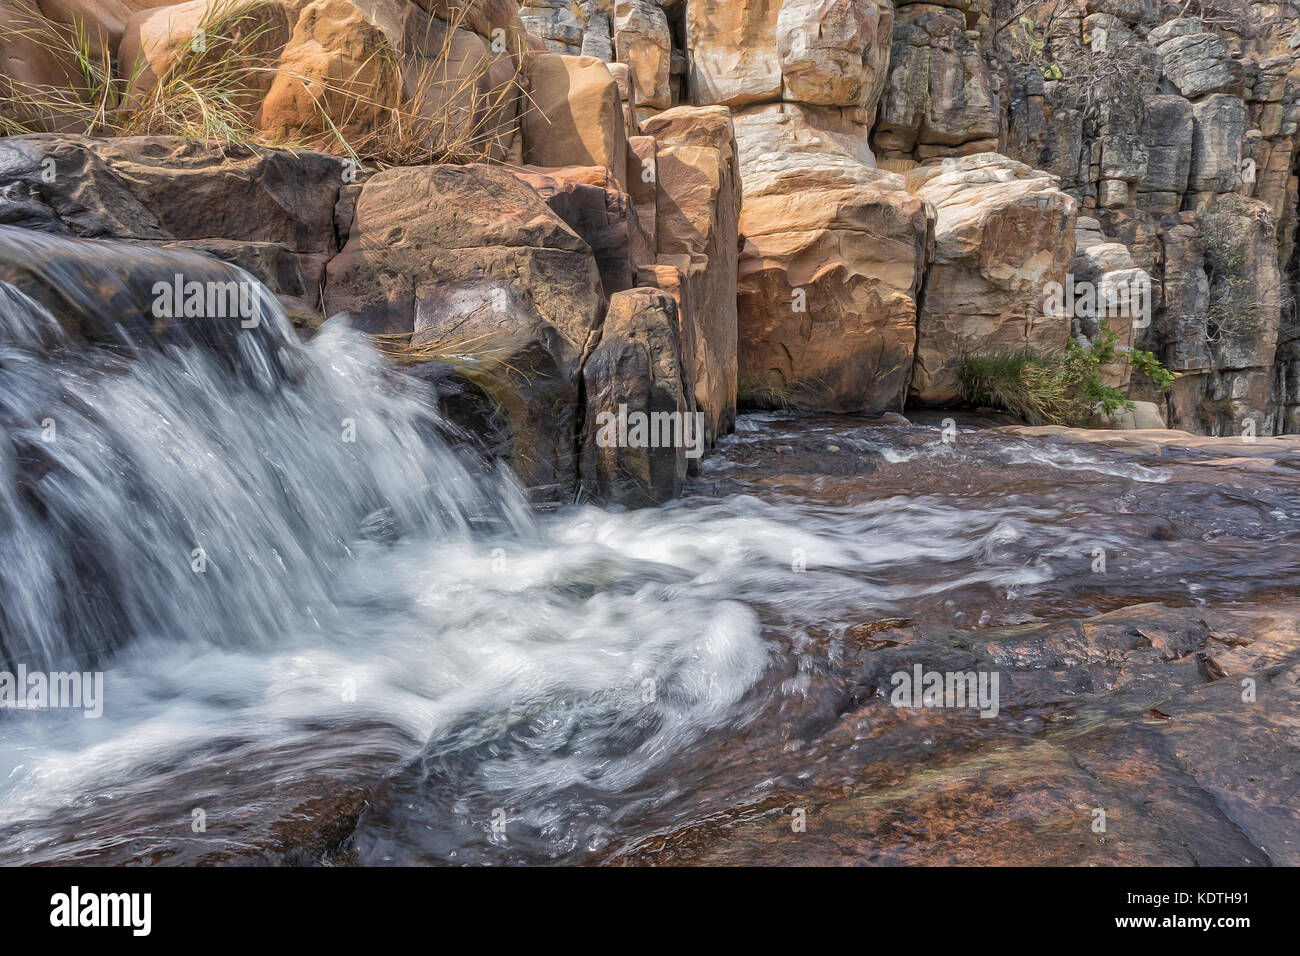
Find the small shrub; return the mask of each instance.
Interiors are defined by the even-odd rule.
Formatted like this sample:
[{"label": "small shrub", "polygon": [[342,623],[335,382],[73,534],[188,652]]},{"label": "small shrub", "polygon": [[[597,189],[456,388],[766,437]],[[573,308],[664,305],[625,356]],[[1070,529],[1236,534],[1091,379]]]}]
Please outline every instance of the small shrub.
[{"label": "small shrub", "polygon": [[1000,408],[1032,424],[1084,425],[1099,412],[1109,415],[1119,409],[1134,407],[1122,391],[1101,383],[1099,367],[1126,360],[1163,390],[1173,383],[1173,377],[1151,353],[1138,350],[1122,351],[1116,345],[1117,335],[1106,328],[1096,342],[1088,347],[1071,338],[1062,353],[1052,354],[1026,348],[1010,353],[970,355],[963,359],[960,371],[960,390],[963,400],[972,405]]},{"label": "small shrub", "polygon": [[1262,325],[1253,288],[1248,280],[1250,247],[1248,229],[1243,227],[1243,222],[1249,223],[1254,212],[1242,198],[1234,194],[1226,194],[1209,206],[1201,217],[1200,224],[1205,266],[1210,295],[1206,317],[1205,340],[1210,344],[1256,332]]}]

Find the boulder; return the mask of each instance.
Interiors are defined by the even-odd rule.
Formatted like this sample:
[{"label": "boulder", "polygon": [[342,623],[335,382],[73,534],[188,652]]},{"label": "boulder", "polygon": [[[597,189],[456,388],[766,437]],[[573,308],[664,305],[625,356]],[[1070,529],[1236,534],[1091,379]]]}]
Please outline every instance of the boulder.
[{"label": "boulder", "polygon": [[1064,283],[1074,259],[1076,202],[1059,189],[1057,178],[996,154],[979,154],[915,169],[907,175],[907,190],[930,203],[936,212],[932,261],[927,271],[919,315],[916,359],[910,393],[912,401],[932,405],[951,403],[959,398],[958,375],[963,354],[1012,351],[1029,346],[1048,352],[1062,350],[1071,330],[1068,316],[1046,314],[1045,299],[1047,283]]},{"label": "boulder", "polygon": [[776,26],[776,44],[783,80],[783,96],[785,100],[817,105],[872,109],[880,97],[888,70],[893,24],[893,8],[889,0],[786,0],[781,4]]},{"label": "boulder", "polygon": [[547,499],[571,498],[576,480],[575,449],[581,367],[597,340],[603,309],[599,272],[591,248],[527,185],[506,170],[482,165],[391,168],[372,177],[361,188],[345,248],[328,264],[325,294],[327,314],[346,313],[357,328],[387,335],[418,358],[455,357],[466,375],[499,406],[513,434],[512,466],[525,484]]},{"label": "boulder", "polygon": [[660,504],[680,495],[691,459],[698,459],[704,448],[703,415],[697,416],[682,364],[676,301],[666,291],[638,288],[612,295],[601,339],[584,368],[586,405],[581,472],[583,488],[601,501],[636,507]]},{"label": "boulder", "polygon": [[1144,401],[1135,401],[1132,408],[1121,408],[1109,416],[1101,416],[1101,427],[1122,430],[1136,430],[1165,429],[1164,413],[1155,403]]},{"label": "boulder", "polygon": [[530,33],[541,40],[545,50],[559,54],[578,55],[582,53],[584,34],[584,20],[570,0],[524,0],[520,4],[518,14],[523,25]]},{"label": "boulder", "polygon": [[666,13],[651,0],[617,0],[614,6],[614,40],[618,61],[631,66],[635,83],[636,103],[656,109],[665,109],[671,106],[670,67],[672,43]]},{"label": "boulder", "polygon": [[627,139],[620,96],[616,81],[604,63],[593,57],[573,57],[554,54],[531,54],[526,57],[524,72],[531,103],[523,118],[523,157],[526,164],[544,167],[599,166],[607,170],[619,183],[626,174]]},{"label": "boulder", "polygon": [[625,63],[611,62],[605,64],[618,88],[622,109],[625,131],[629,139],[641,134],[638,116],[638,105],[635,73],[632,67]]},{"label": "boulder", "polygon": [[514,53],[526,45],[526,34],[521,20],[519,6],[514,0],[415,0],[422,9],[443,22],[471,32]]},{"label": "boulder", "polygon": [[275,75],[256,121],[265,135],[341,151],[341,139],[362,154],[378,154],[397,162],[503,160],[510,151],[517,124],[518,96],[516,80],[522,34],[507,18],[508,27],[485,26],[492,40],[471,29],[456,29],[407,0],[370,0],[360,5],[347,0],[315,0],[304,7],[281,54]]},{"label": "boulder", "polygon": [[622,191],[605,170],[599,167],[567,167],[560,170],[526,166],[514,171],[515,175],[534,189],[554,212],[591,247],[599,268],[604,291],[607,296],[632,288],[638,267],[655,262],[655,251],[650,239],[641,228],[637,211],[629,194]]},{"label": "boulder", "polygon": [[38,5],[41,13],[51,21],[69,25],[78,24],[85,33],[90,50],[97,51],[107,48],[110,52],[116,51],[128,22],[134,16],[143,11],[171,5],[172,0],[39,0]]},{"label": "boulder", "polygon": [[48,88],[80,89],[85,81],[73,56],[42,40],[40,20],[41,12],[31,0],[0,0],[0,19],[8,29],[0,31],[0,92],[6,99],[0,107],[0,118],[19,124],[24,128],[57,131],[62,125],[58,119],[42,115],[42,110],[32,108],[29,100],[43,101]]},{"label": "boulder", "polygon": [[215,31],[220,27],[220,34],[206,39],[211,48],[205,55],[213,59],[228,55],[232,45],[250,66],[248,98],[243,105],[251,112],[256,110],[272,85],[273,73],[268,69],[257,70],[249,58],[257,58],[265,68],[276,64],[291,35],[297,13],[296,7],[277,2],[248,3],[242,6],[233,1],[228,8],[214,5],[210,0],[191,0],[183,3],[143,10],[133,15],[123,27],[118,52],[118,71],[129,83],[128,95],[133,103],[157,86],[159,80],[184,57],[194,57],[197,64],[204,60],[192,51],[192,44],[198,30]]},{"label": "boulder", "polygon": [[[789,126],[768,116],[752,116],[737,124],[744,184],[738,290],[740,393],[743,403],[765,407],[790,405],[823,411],[878,413],[902,408],[911,376],[915,345],[917,299],[924,268],[929,224],[924,201],[905,192],[903,177],[857,164],[845,153],[813,149],[816,140],[791,143]],[[781,142],[795,148],[771,149]]]},{"label": "boulder", "polygon": [[319,261],[335,252],[334,208],[349,167],[340,159],[316,153],[212,144],[180,137],[156,136],[105,138],[39,134],[0,139],[0,191],[26,190],[28,205],[0,198],[0,221],[36,225],[31,215],[40,214],[47,230],[86,237],[176,240],[221,238],[230,240],[280,243],[305,261]]},{"label": "boulder", "polygon": [[1148,41],[1154,45],[1161,59],[1164,72],[1183,96],[1192,99],[1213,93],[1240,94],[1244,88],[1242,65],[1230,57],[1227,49],[1216,34],[1205,31],[1203,23],[1199,19],[1185,18],[1167,22],[1151,30]]},{"label": "boulder", "polygon": [[[239,269],[194,251],[51,235],[0,225],[0,288],[10,288],[43,306],[56,325],[15,327],[9,329],[29,346],[53,347],[93,343],[117,348],[128,342],[137,348],[200,347],[240,364],[240,342],[243,335],[276,340],[286,331],[266,319],[271,297]],[[186,313],[192,304],[186,287],[199,283],[198,314]],[[271,350],[267,361],[278,361]]]},{"label": "boulder", "polygon": [[690,66],[689,86],[696,104],[736,106],[781,99],[782,93],[782,70],[776,42],[777,24],[782,4],[779,0],[695,0],[686,5],[686,41]]},{"label": "boulder", "polygon": [[345,141],[359,142],[376,137],[385,128],[401,98],[401,70],[396,54],[409,21],[423,16],[416,6],[391,0],[381,0],[370,15],[348,0],[315,0],[303,8],[277,66],[277,70],[258,117],[258,126],[264,133],[275,138],[309,140],[323,147],[334,139],[334,126]]},{"label": "boulder", "polygon": [[328,265],[326,294],[330,313],[347,312],[356,326],[368,332],[412,336],[431,324],[444,325],[456,318],[439,315],[439,310],[476,310],[474,325],[508,327],[518,309],[558,329],[581,354],[595,334],[602,308],[598,267],[589,246],[528,186],[506,170],[480,165],[394,168],[375,175],[362,186],[346,245]]},{"label": "boulder", "polygon": [[656,139],[656,228],[658,260],[686,257],[686,264],[678,264],[691,290],[689,294],[696,346],[692,372],[698,408],[705,413],[709,443],[733,429],[737,384],[736,292],[738,229],[741,197],[734,125],[729,111],[721,107],[676,107],[645,122],[644,131]]},{"label": "boulder", "polygon": [[[746,189],[751,180],[787,179],[790,188],[798,188],[798,178],[808,166],[807,157],[815,157],[815,167],[835,166],[837,178],[874,183],[879,178],[872,173],[877,165],[868,143],[867,128],[846,117],[839,111],[790,103],[783,103],[748,108],[737,113],[735,119],[738,150]],[[824,172],[817,172],[817,178],[824,178]]]}]

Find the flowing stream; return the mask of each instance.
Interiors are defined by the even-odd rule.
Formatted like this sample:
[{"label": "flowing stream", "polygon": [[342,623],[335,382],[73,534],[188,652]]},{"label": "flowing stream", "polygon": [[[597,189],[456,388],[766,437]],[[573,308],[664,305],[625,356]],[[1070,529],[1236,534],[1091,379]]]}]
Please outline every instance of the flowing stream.
[{"label": "flowing stream", "polygon": [[[225,350],[182,340],[77,345],[44,306],[8,284],[0,291],[0,601],[0,667],[104,672],[103,716],[57,709],[0,711],[0,862],[327,862],[377,864],[611,861],[783,794],[862,782],[879,760],[921,761],[941,743],[922,733],[832,744],[845,716],[880,699],[880,676],[863,670],[861,634],[902,621],[970,629],[1094,614],[1147,600],[1199,607],[1288,593],[1300,563],[1300,472],[1290,458],[1266,475],[1204,468],[1196,451],[1148,457],[1010,434],[971,418],[946,442],[937,415],[909,425],[785,413],[745,414],[677,503],[635,513],[579,505],[536,514],[510,479],[462,458],[445,438],[452,426],[356,332],[335,322],[301,345],[270,294],[257,296],[258,324]],[[953,741],[1040,733],[1042,716],[1029,705],[988,722],[955,721]],[[1106,550],[1108,573],[1094,572],[1094,549]]]}]

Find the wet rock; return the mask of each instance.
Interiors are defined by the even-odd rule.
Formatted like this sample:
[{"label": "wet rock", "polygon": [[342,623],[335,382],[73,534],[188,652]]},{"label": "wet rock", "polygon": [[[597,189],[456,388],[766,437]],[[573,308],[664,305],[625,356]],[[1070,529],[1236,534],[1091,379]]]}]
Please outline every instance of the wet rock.
[{"label": "wet rock", "polygon": [[388,333],[420,354],[429,350],[464,361],[464,373],[499,405],[514,434],[513,464],[524,483],[553,498],[570,496],[576,476],[575,448],[580,367],[596,341],[604,306],[596,260],[589,246],[560,219],[531,188],[504,170],[476,165],[396,168],[371,177],[361,191],[346,246],[328,265],[324,302],[328,314],[347,313],[355,326],[373,333]]},{"label": "wet rock", "polygon": [[637,507],[657,505],[680,495],[691,458],[698,459],[704,450],[703,422],[696,418],[693,397],[687,387],[682,361],[675,299],[662,290],[634,289],[612,295],[600,342],[583,368],[586,400],[581,475],[584,490],[601,501]]},{"label": "wet rock", "polygon": [[[132,348],[198,345],[220,355],[237,356],[240,336],[274,334],[263,321],[264,296],[241,272],[212,257],[195,251],[54,236],[0,225],[0,280],[47,310],[53,324],[23,332],[38,339],[30,344],[46,347],[93,344]],[[203,291],[200,314],[185,315],[186,285],[199,283]]]},{"label": "wet rock", "polygon": [[[1298,822],[1290,727],[1300,706],[1296,672],[1300,664],[1300,608],[1290,601],[1283,606],[1220,610],[1137,605],[1087,619],[987,629],[973,632],[932,631],[902,622],[884,622],[862,639],[862,675],[848,680],[856,699],[835,725],[816,729],[815,762],[822,772],[797,780],[785,775],[775,787],[726,812],[614,850],[605,861],[620,864],[853,864],[1264,865],[1297,859],[1289,834]],[[989,668],[987,653],[1002,676],[1000,718],[984,721],[958,709],[892,707],[869,687],[889,684],[890,672],[920,658],[936,669]],[[852,782],[828,769],[849,758],[859,762]],[[1239,678],[1251,676],[1257,692],[1248,703]],[[795,809],[802,810],[804,829],[791,827]]]},{"label": "wet rock", "polygon": [[[278,243],[306,258],[335,252],[334,206],[344,179],[344,161],[317,153],[252,148],[236,144],[222,146],[176,137],[154,136],[107,139],[39,134],[6,138],[0,144],[0,190],[21,182],[28,196],[53,211],[60,229],[81,237],[171,240],[214,239]],[[6,200],[0,199],[0,219],[8,216]]]}]

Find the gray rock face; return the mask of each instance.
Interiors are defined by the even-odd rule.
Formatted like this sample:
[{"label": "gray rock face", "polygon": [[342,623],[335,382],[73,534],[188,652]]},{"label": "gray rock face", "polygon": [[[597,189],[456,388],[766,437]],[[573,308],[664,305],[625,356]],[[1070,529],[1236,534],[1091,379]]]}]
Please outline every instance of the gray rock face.
[{"label": "gray rock face", "polygon": [[894,28],[890,70],[881,99],[874,140],[878,154],[885,157],[910,155],[916,149],[918,158],[948,153],[951,147],[979,141],[996,142],[1000,129],[1000,106],[993,89],[993,79],[976,45],[966,33],[964,21],[952,11],[929,6],[911,6],[900,9]]},{"label": "gray rock face", "polygon": [[1142,133],[1147,155],[1147,168],[1139,187],[1139,192],[1181,194],[1186,191],[1192,160],[1194,115],[1191,104],[1181,96],[1161,95],[1148,98],[1145,102],[1147,121]]},{"label": "gray rock face", "polygon": [[1222,193],[1233,191],[1240,186],[1240,153],[1245,131],[1245,105],[1238,97],[1226,94],[1215,94],[1191,105],[1194,115],[1189,189],[1196,192]]},{"label": "gray rock face", "polygon": [[1200,20],[1183,19],[1171,21],[1152,30],[1150,36],[1162,60],[1164,72],[1185,97],[1194,98],[1213,93],[1241,93],[1244,84],[1241,65],[1229,57],[1227,50],[1216,35],[1205,31]]},{"label": "gray rock face", "polygon": [[527,30],[540,38],[551,52],[573,55],[583,54],[584,23],[569,0],[527,0],[520,7],[519,15],[522,23]]},{"label": "gray rock face", "polygon": [[1118,133],[1105,136],[1101,139],[1101,175],[1104,179],[1128,182],[1137,182],[1146,177],[1148,172],[1149,156],[1146,146],[1141,137],[1128,133]]}]

